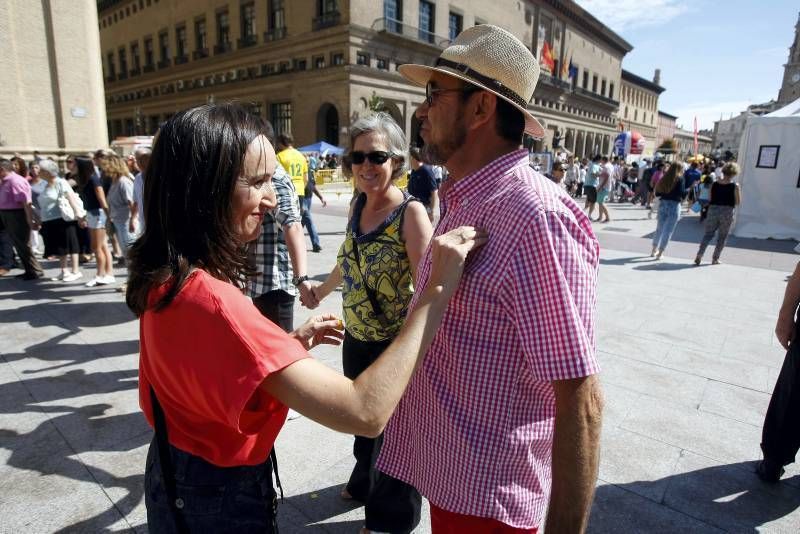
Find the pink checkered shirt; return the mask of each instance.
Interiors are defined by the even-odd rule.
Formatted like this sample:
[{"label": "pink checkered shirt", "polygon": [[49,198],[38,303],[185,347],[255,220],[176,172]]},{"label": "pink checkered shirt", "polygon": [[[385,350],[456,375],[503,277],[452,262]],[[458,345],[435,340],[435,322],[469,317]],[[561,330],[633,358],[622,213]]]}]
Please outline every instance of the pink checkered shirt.
[{"label": "pink checkered shirt", "polygon": [[[595,356],[595,310],[599,246],[587,217],[565,191],[529,167],[527,151],[521,150],[507,154],[444,189],[443,213],[436,236],[465,224],[487,229],[490,241],[468,260],[461,283],[448,307],[438,333],[386,429],[384,445],[378,463],[379,469],[414,486],[434,505],[456,513],[492,518],[517,528],[539,527],[548,505],[551,486],[551,456],[555,408],[552,381],[588,376],[599,371]],[[419,269],[419,288],[424,288],[430,278],[430,249]]]}]

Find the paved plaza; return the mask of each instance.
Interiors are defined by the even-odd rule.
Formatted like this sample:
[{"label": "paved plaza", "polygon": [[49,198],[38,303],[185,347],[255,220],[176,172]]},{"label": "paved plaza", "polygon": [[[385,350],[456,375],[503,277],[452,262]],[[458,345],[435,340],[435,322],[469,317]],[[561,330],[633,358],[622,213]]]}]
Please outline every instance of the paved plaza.
[{"label": "paved plaza", "polygon": [[[800,256],[792,252],[795,243],[732,239],[720,266],[691,265],[702,229],[694,215],[683,219],[661,262],[647,257],[655,224],[640,207],[613,206],[611,223],[594,225],[602,245],[598,311],[598,346],[606,401],[600,474],[589,532],[754,532],[797,533],[800,529],[800,468],[792,465],[780,485],[764,485],[752,472],[759,453],[761,424],[784,354],[774,338],[773,327],[787,278]],[[27,282],[3,276],[0,287],[0,533],[147,531],[143,494],[143,474],[146,451],[152,434],[137,406],[138,325],[115,289],[46,281]],[[303,418],[287,422],[276,444],[285,499],[279,510],[281,533],[313,532],[354,533],[363,523],[363,510],[341,501],[338,495],[353,465],[350,436],[338,434]],[[324,209],[315,204],[315,218],[322,235],[323,254],[309,254],[311,276],[321,281],[332,266],[344,231],[346,208],[344,195]],[[313,350],[315,357],[341,370],[340,349],[326,347]],[[320,309],[339,313],[342,298],[335,292]],[[427,507],[417,533],[429,532]],[[297,305],[296,324],[311,313]],[[56,275],[55,262],[46,262],[48,276]]]}]

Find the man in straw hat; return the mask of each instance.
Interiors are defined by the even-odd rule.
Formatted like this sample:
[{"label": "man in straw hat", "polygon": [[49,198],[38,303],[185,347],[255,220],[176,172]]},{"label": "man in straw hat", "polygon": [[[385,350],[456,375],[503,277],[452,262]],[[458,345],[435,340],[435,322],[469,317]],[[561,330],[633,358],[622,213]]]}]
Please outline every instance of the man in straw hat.
[{"label": "man in straw hat", "polygon": [[[387,428],[378,468],[416,487],[430,501],[432,533],[493,532],[533,532],[545,525],[547,533],[580,532],[586,527],[597,475],[602,399],[596,373],[595,308],[599,247],[587,217],[566,192],[529,167],[528,152],[520,148],[524,132],[541,138],[544,129],[526,109],[540,72],[536,59],[520,41],[501,28],[483,24],[463,31],[431,67],[410,64],[399,67],[403,77],[426,89],[426,99],[416,112],[424,145],[423,156],[430,164],[444,164],[451,174],[441,191],[442,214],[436,235],[466,223],[487,230],[489,243],[468,261],[461,284],[450,303],[437,335]],[[426,286],[432,261],[429,255],[419,264],[418,289]]]}]

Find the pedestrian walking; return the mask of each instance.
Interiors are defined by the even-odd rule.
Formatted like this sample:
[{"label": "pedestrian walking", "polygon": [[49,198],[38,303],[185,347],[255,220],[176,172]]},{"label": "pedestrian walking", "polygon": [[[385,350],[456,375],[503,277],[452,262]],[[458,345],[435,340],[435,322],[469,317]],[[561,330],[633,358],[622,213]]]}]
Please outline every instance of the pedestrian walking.
[{"label": "pedestrian walking", "polygon": [[[77,231],[81,213],[78,196],[64,179],[59,176],[57,164],[42,159],[39,164],[40,168],[39,175],[48,185],[39,196],[38,200],[40,208],[41,232],[44,241],[46,257],[57,256],[60,264],[60,273],[52,280],[68,282],[79,280],[83,275],[79,267],[79,247]],[[62,206],[65,202],[70,207],[74,216],[69,220],[65,220]]]},{"label": "pedestrian walking", "polygon": [[438,193],[439,183],[437,180],[435,170],[433,166],[423,163],[421,159],[420,151],[418,147],[410,147],[411,167],[407,189],[409,193],[422,203],[428,215],[429,221],[433,224],[435,216],[438,215],[439,207],[439,200]]},{"label": "pedestrian walking", "polygon": [[[350,140],[343,167],[346,176],[353,178],[359,193],[353,205],[345,239],[338,254],[337,263],[324,283],[312,288],[319,302],[341,284],[345,327],[343,347],[343,365],[345,376],[355,380],[388,347],[401,330],[412,295],[417,267],[430,241],[432,228],[423,204],[398,188],[394,182],[405,173],[407,143],[402,130],[387,113],[378,113],[357,120],[350,128]],[[356,462],[342,497],[365,502],[366,529],[379,532],[411,532],[420,520],[421,496],[412,486],[374,469],[384,436],[373,438],[355,435],[353,449]]]},{"label": "pedestrian walking", "polygon": [[[106,226],[109,210],[106,198],[106,190],[100,176],[95,170],[92,162],[86,158],[76,157],[78,187],[86,212],[85,218],[81,223],[89,228],[92,249],[95,255],[96,265],[96,276],[85,285],[89,287],[114,283],[115,279],[113,272],[113,259],[108,244],[108,235],[106,231]],[[107,156],[103,156],[103,162]]]},{"label": "pedestrian walking", "polygon": [[128,251],[136,237],[138,224],[138,211],[134,201],[134,179],[129,170],[130,164],[118,156],[109,156],[104,163],[106,174],[112,179],[112,184],[108,192],[107,200],[109,208],[109,214],[119,242],[122,249],[123,257],[127,258]]},{"label": "pedestrian walking", "polygon": [[657,225],[652,242],[652,250],[650,256],[660,259],[670,240],[680,217],[681,203],[685,197],[685,183],[682,177],[682,167],[677,163],[672,163],[665,174],[658,181],[655,187],[655,194],[658,199]]},{"label": "pedestrian walking", "polygon": [[[435,235],[441,235],[467,221],[480,221],[489,229],[490,241],[467,265],[465,275],[433,342],[387,428],[377,468],[416,487],[430,502],[432,533],[505,532],[582,532],[588,520],[598,469],[601,408],[595,341],[595,308],[599,245],[587,217],[569,195],[530,167],[528,151],[522,148],[523,132],[542,138],[545,130],[527,109],[540,72],[535,56],[514,35],[496,26],[484,24],[465,29],[431,66],[405,64],[398,69],[407,80],[426,89],[426,98],[417,110],[425,160],[446,166],[451,176],[441,190],[443,211]],[[420,264],[416,289],[429,289],[433,251],[428,251]],[[410,306],[412,315],[421,301],[416,293]]]},{"label": "pedestrian walking", "polygon": [[797,423],[800,416],[800,315],[798,315],[800,304],[800,261],[789,279],[775,329],[775,333],[780,344],[787,352],[768,407],[763,426],[761,446],[763,457],[756,470],[757,475],[766,482],[774,483],[779,481],[784,472],[784,466],[794,462],[797,453],[800,448],[800,427]]},{"label": "pedestrian walking", "polygon": [[318,254],[322,249],[318,234],[311,215],[311,195],[305,195],[308,178],[308,166],[305,156],[293,147],[294,139],[289,133],[282,133],[277,136],[278,161],[292,178],[293,185],[298,194],[298,199],[301,215],[302,224],[308,232],[312,245],[312,251]]},{"label": "pedestrian walking", "polygon": [[734,220],[736,207],[741,203],[741,194],[739,186],[733,180],[740,170],[738,164],[730,162],[723,165],[722,178],[718,181],[712,183],[709,191],[710,195],[707,219],[705,221],[705,231],[694,263],[699,266],[707,247],[716,233],[717,241],[712,258],[712,264],[719,264],[721,254],[725,246],[728,235]]},{"label": "pedestrian walking", "polygon": [[598,215],[597,222],[606,223],[610,221],[610,216],[606,204],[613,190],[615,181],[615,175],[618,171],[614,167],[609,161],[607,157],[603,156],[601,160],[599,180],[597,187],[597,195]]},{"label": "pedestrian walking", "polygon": [[597,202],[597,187],[599,183],[599,178],[601,170],[600,164],[601,158],[599,155],[595,155],[588,167],[584,185],[584,191],[586,195],[586,202],[584,208],[587,212],[587,216],[591,219],[594,208]]},{"label": "pedestrian walking", "polygon": [[36,217],[32,203],[31,187],[27,179],[15,172],[13,163],[8,159],[0,158],[0,222],[20,260],[24,272],[17,277],[26,280],[34,280],[43,276],[42,269],[37,260],[30,245],[30,237],[31,229],[38,229],[39,223]]},{"label": "pedestrian walking", "polygon": [[[290,407],[337,431],[377,437],[394,409],[420,357],[429,346],[462,273],[468,251],[486,241],[485,235],[465,226],[438,239],[431,246],[435,255],[431,287],[419,296],[423,305],[410,314],[394,342],[353,382],[309,356],[307,350],[320,343],[339,343],[339,320],[333,315],[317,315],[289,335],[261,315],[242,291],[249,268],[244,246],[258,237],[265,212],[277,204],[270,182],[278,161],[265,135],[262,120],[236,104],[198,106],[173,115],[161,128],[153,149],[144,202],[147,228],[131,249],[131,272],[126,301],[140,322],[139,401],[148,423],[156,429],[145,464],[144,491],[149,532],[276,532],[277,495],[272,482],[272,473],[280,484],[273,445]],[[314,450],[308,449],[308,461],[313,461]]]}]

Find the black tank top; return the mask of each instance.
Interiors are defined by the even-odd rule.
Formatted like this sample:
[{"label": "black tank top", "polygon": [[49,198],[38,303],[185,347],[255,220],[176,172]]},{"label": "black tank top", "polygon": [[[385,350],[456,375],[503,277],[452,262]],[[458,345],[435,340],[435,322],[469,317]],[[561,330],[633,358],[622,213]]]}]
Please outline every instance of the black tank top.
[{"label": "black tank top", "polygon": [[736,207],[735,197],[736,183],[733,182],[725,184],[714,182],[711,188],[711,199],[710,204],[713,205],[727,206]]}]

